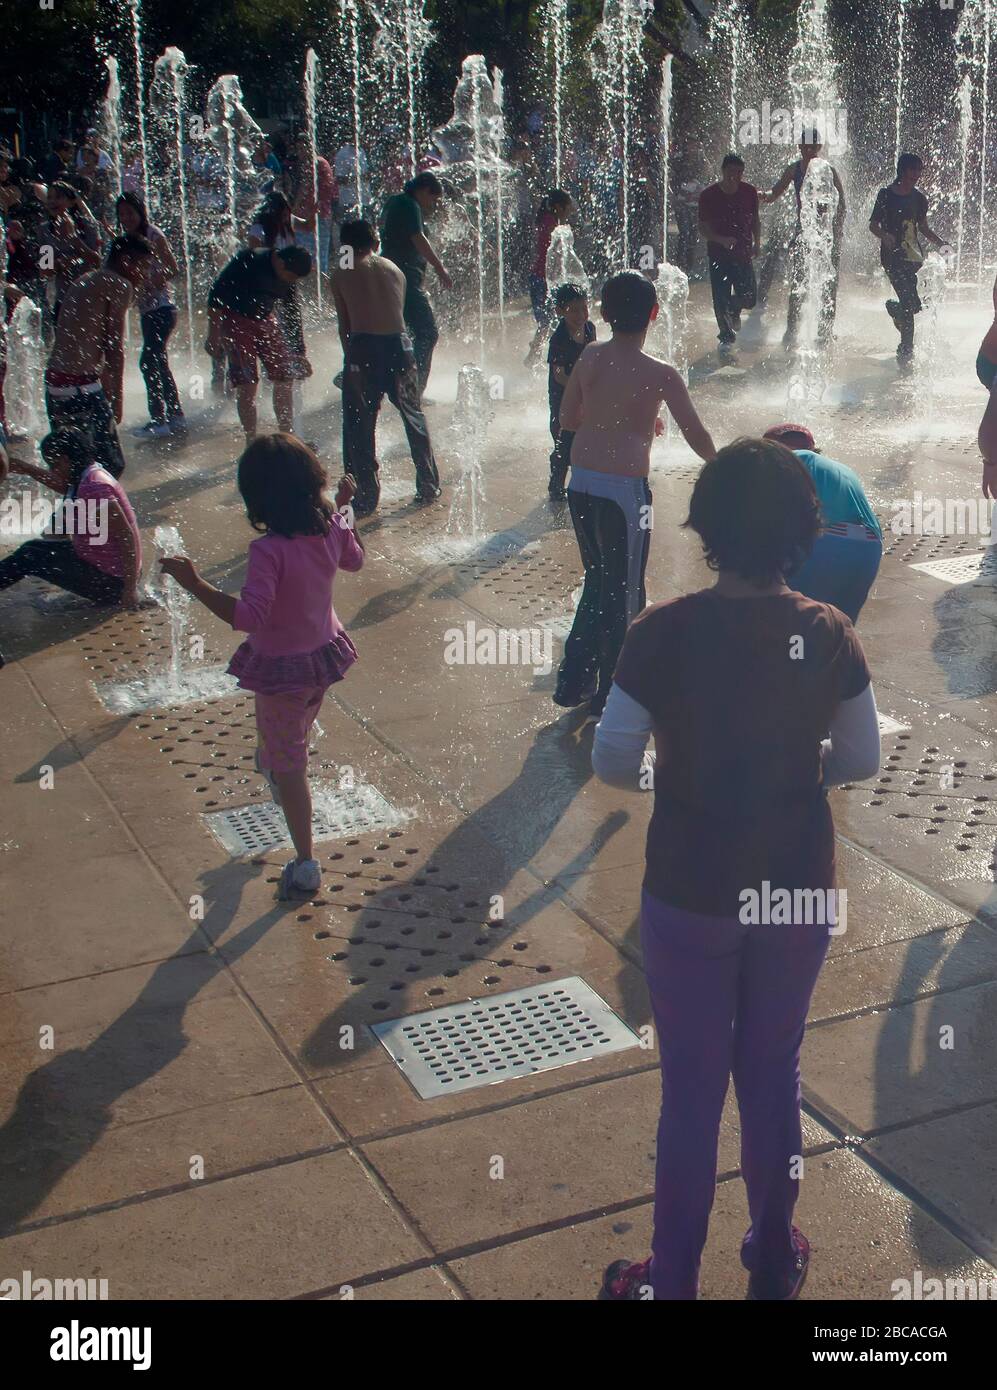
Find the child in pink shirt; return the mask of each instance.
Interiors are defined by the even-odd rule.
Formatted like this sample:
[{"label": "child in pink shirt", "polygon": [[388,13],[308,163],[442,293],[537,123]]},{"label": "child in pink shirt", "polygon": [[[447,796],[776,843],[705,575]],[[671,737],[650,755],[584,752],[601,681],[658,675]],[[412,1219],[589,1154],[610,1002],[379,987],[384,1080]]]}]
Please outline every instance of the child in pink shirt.
[{"label": "child in pink shirt", "polygon": [[351,478],[341,480],[335,506],[326,492],[327,474],[311,450],[292,435],[278,433],[257,438],[238,461],[238,483],[252,527],[263,534],[250,544],[246,580],[238,599],[218,590],[201,578],[191,561],[181,556],[162,560],[162,568],[212,612],[248,636],[235,653],[227,670],[238,677],[240,686],[255,692],[259,745],[256,767],[267,775],[275,800],[283,809],[297,857],[283,869],[278,893],[282,899],[297,893],[312,895],[321,887],[320,869],[312,853],[312,802],[307,776],[308,739],[327,687],[341,679],[358,656],[331,603],[336,570],[358,571],[364,562],[363,546],[349,521],[336,507],[345,508],[354,490]]}]

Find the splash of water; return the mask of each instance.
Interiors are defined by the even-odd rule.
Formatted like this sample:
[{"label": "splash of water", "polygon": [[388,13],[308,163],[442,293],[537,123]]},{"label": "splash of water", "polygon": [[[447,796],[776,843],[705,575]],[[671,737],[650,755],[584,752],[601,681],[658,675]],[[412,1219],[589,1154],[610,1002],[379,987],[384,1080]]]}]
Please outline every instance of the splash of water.
[{"label": "splash of water", "polygon": [[316,279],[316,300],[318,311],[322,311],[322,279],[319,246],[318,149],[317,126],[317,99],[320,70],[317,56],[313,48],[309,48],[306,53],[304,76],[304,94],[307,136],[312,175],[312,187],[314,214],[316,257],[315,271]]},{"label": "splash of water", "polygon": [[729,150],[737,149],[737,137],[741,81],[748,41],[747,20],[742,0],[719,0],[710,21],[709,40],[717,60],[717,69],[721,72],[726,68],[729,80],[727,92],[727,107],[729,118]]},{"label": "splash of water", "polygon": [[621,167],[621,225],[619,246],[610,255],[620,269],[629,265],[631,254],[630,233],[631,203],[630,174],[632,135],[632,116],[636,95],[641,89],[646,72],[642,52],[644,27],[652,8],[650,0],[604,0],[601,21],[594,34],[590,54],[592,71],[602,98],[606,131],[610,148],[619,140]]},{"label": "splash of water", "polygon": [[171,650],[169,672],[169,690],[178,699],[182,690],[184,655],[192,601],[191,595],[161,570],[158,563],[161,559],[186,554],[178,527],[169,525],[157,525],[153,537],[155,564],[149,583],[150,594],[166,609],[170,622]]},{"label": "splash of water", "polygon": [[816,125],[823,130],[824,143],[846,144],[846,129],[836,118],[841,108],[838,93],[838,70],[827,14],[827,0],[801,0],[797,14],[797,35],[790,59],[788,75],[793,98],[795,125],[804,127]]},{"label": "splash of water", "polygon": [[659,264],[655,285],[659,311],[648,330],[648,345],[653,353],[670,363],[686,380],[688,376],[687,350],[689,279],[679,267],[663,261]]},{"label": "splash of water", "polygon": [[426,15],[424,0],[390,0],[390,5],[368,3],[378,27],[373,48],[374,62],[387,84],[387,90],[393,98],[404,81],[408,123],[408,162],[410,176],[417,172],[418,148],[423,135],[424,123],[420,107],[422,96],[423,68],[426,51],[435,40],[432,24]]},{"label": "splash of water", "polygon": [[42,389],[43,371],[42,313],[38,306],[26,294],[17,302],[8,327],[8,363],[4,391],[9,427],[12,433],[21,434],[31,439],[38,439],[45,431],[45,416]]},{"label": "splash of water", "polygon": [[559,224],[553,229],[545,263],[545,276],[551,298],[559,285],[567,283],[577,284],[589,294],[592,282],[574,248],[574,234],[569,224]]},{"label": "splash of water", "polygon": [[795,259],[795,292],[803,298],[787,402],[795,406],[802,404],[815,405],[822,399],[826,388],[831,335],[826,331],[832,290],[835,277],[833,224],[838,202],[838,195],[831,166],[824,158],[814,158],[809,163],[800,191],[800,237],[803,249]]},{"label": "splash of water", "polygon": [[916,334],[915,375],[917,399],[921,407],[923,417],[930,420],[934,413],[934,390],[939,373],[941,348],[940,319],[947,295],[947,260],[932,250],[926,257],[920,269],[918,290],[922,303],[922,311],[915,320]]},{"label": "splash of water", "polygon": [[156,190],[157,219],[170,218],[178,231],[183,263],[188,332],[188,353],[192,369],[195,361],[194,332],[194,299],[186,156],[184,145],[184,125],[186,105],[186,81],[190,68],[182,51],[171,45],[156,61],[149,95],[151,112],[156,122],[161,173]]},{"label": "splash of water", "polygon": [[547,0],[540,20],[542,49],[548,69],[554,130],[554,184],[561,188],[563,148],[565,125],[565,77],[568,69],[570,29],[568,10],[568,0]]},{"label": "splash of water", "polygon": [[340,35],[347,52],[350,69],[350,83],[354,153],[355,194],[357,211],[356,216],[361,216],[363,208],[363,182],[361,154],[361,70],[360,47],[360,18],[356,0],[341,0],[340,11]]},{"label": "splash of water", "polygon": [[956,281],[961,283],[962,273],[962,257],[965,223],[965,213],[967,178],[967,169],[972,122],[972,85],[968,74],[964,74],[959,84],[957,97],[960,113],[960,124],[959,198],[956,251]]},{"label": "splash of water", "polygon": [[904,92],[905,64],[905,37],[908,0],[897,0],[897,64],[895,94],[895,142],[894,166],[895,168],[901,153],[901,126]]},{"label": "splash of water", "polygon": [[101,146],[106,152],[111,165],[113,188],[116,194],[122,188],[121,116],[121,90],[117,57],[109,56],[103,60],[107,73],[107,85],[101,105],[98,126]]},{"label": "splash of water", "polygon": [[501,331],[504,337],[505,325],[504,272],[504,228],[503,185],[505,142],[504,91],[502,70],[493,67],[492,74],[496,114],[490,119],[488,129],[490,155],[494,168],[496,215],[496,244],[498,291],[498,307]]},{"label": "splash of water", "polygon": [[128,0],[131,19],[135,76],[135,120],[139,143],[143,192],[144,201],[149,205],[150,197],[148,175],[148,153],[145,114],[144,60],[142,40],[141,15],[141,0]]},{"label": "splash of water", "polygon": [[214,235],[227,243],[228,255],[234,255],[239,245],[238,230],[242,220],[258,197],[259,187],[258,178],[252,162],[252,152],[263,138],[263,132],[245,108],[239,77],[227,73],[219,77],[209,91],[206,103],[206,115],[209,123],[206,137],[220,160],[224,174],[225,200],[224,227]]},{"label": "splash of water", "polygon": [[483,536],[481,525],[481,510],[484,499],[483,457],[492,410],[487,381],[479,365],[467,364],[460,369],[452,427],[455,449],[460,465],[460,475],[454,489],[446,530],[449,535],[465,537],[473,546],[480,544]]}]

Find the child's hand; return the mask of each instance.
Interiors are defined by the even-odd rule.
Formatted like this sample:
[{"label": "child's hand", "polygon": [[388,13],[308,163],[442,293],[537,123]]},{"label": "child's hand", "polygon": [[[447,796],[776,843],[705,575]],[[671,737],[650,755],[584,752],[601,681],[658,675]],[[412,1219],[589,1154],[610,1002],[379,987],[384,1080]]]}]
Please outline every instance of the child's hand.
[{"label": "child's hand", "polygon": [[199,576],[195,566],[189,558],[181,556],[163,558],[160,562],[162,571],[174,579],[184,589],[190,590],[199,582]]},{"label": "child's hand", "polygon": [[665,422],[659,417],[657,417],[654,426],[654,433],[656,438],[662,436],[665,431]]},{"label": "child's hand", "polygon": [[352,475],[346,474],[340,479],[335,496],[335,504],[338,510],[345,507],[350,503],[357,490],[357,484]]}]

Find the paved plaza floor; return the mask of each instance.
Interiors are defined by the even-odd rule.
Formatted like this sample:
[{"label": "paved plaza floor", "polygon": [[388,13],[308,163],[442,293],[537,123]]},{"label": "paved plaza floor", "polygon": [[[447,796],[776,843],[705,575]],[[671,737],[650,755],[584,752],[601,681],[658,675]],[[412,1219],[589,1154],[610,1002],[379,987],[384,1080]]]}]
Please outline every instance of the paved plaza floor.
[{"label": "paved plaza floor", "polygon": [[[659,1083],[654,1050],[637,1046],[507,1081],[422,1099],[369,1028],[393,1018],[580,976],[638,1035],[650,1019],[636,923],[649,802],[597,784],[589,768],[593,724],[550,703],[554,677],[524,665],[446,664],[446,633],[466,626],[563,631],[581,575],[571,525],[548,508],[545,380],[520,365],[529,329],[521,310],[489,349],[496,396],[485,454],[481,534],[470,542],[457,488],[461,465],[450,428],[458,367],[473,352],[443,339],[428,409],[446,490],[437,507],[418,510],[400,426],[386,408],[383,508],[363,525],[367,566],[337,579],[335,602],[361,660],[325,700],[312,760],[313,778],[375,818],[321,842],[322,889],[312,903],[274,901],[282,849],[234,857],[212,830],[214,814],[268,799],[253,766],[253,698],[244,691],[127,713],[128,685],[169,664],[170,624],[165,612],[100,613],[29,580],[0,599],[3,725],[0,848],[5,924],[0,951],[0,1276],[106,1278],[111,1298],[553,1299],[592,1300],[607,1262],[648,1252]],[[973,559],[987,543],[976,535],[889,535],[880,579],[859,623],[885,725],[881,775],[832,794],[849,915],[819,980],[803,1054],[805,1151],[798,1219],[814,1250],[805,1298],[890,1300],[897,1279],[997,1276],[997,891],[997,581]],[[691,391],[717,443],[802,415],[826,453],[855,467],[885,523],[905,497],[976,497],[980,483],[975,434],[984,399],[971,366],[990,313],[987,297],[947,306],[930,366],[900,380],[879,282],[848,279],[842,290],[835,360],[822,404],[789,406],[779,306],[767,316],[771,342],[718,371],[707,287],[692,287]],[[232,408],[194,402],[186,446],[127,440],[127,483],[144,532],[172,523],[210,581],[237,590],[251,537],[233,480],[241,439]],[[680,529],[698,460],[674,437],[655,445],[649,598],[656,601],[711,582],[694,537]],[[729,1098],[701,1296],[741,1300],[747,1280],[736,1258],[746,1219],[735,1108]],[[317,375],[305,386],[301,431],[338,470],[340,415],[332,328],[312,350]],[[232,633],[200,609],[191,618],[210,667],[235,648]],[[127,424],[142,420],[140,381],[130,365]],[[945,577],[929,568],[937,560],[964,561]],[[174,357],[189,390],[181,330]]]}]

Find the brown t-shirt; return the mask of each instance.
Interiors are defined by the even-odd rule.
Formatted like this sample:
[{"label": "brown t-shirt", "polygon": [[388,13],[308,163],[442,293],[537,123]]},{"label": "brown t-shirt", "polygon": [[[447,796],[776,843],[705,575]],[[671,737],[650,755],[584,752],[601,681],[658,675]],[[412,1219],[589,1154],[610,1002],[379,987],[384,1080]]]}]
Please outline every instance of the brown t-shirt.
[{"label": "brown t-shirt", "polygon": [[670,905],[707,915],[738,916],[743,889],[814,888],[834,887],[834,835],[832,818],[822,783],[821,747],[838,704],[861,693],[871,679],[863,651],[849,619],[835,608],[792,592],[761,598],[727,599],[706,590],[648,607],[630,626],[616,672],[616,683],[651,714],[659,754],[655,768],[654,809],[648,832],[644,888]]}]

